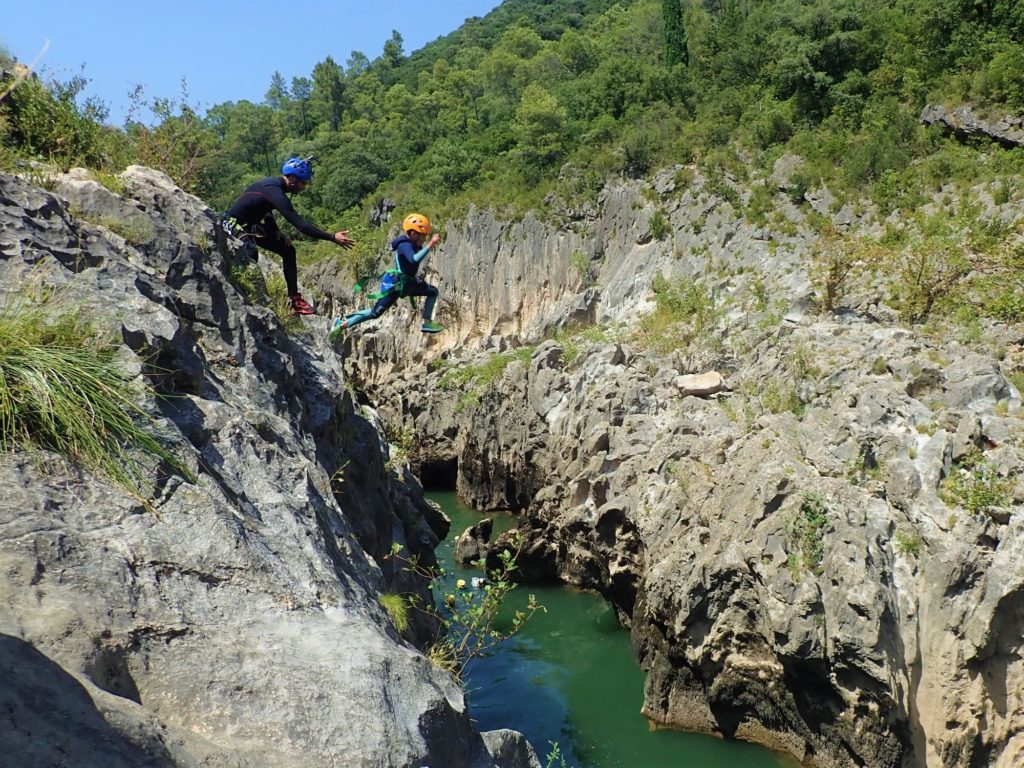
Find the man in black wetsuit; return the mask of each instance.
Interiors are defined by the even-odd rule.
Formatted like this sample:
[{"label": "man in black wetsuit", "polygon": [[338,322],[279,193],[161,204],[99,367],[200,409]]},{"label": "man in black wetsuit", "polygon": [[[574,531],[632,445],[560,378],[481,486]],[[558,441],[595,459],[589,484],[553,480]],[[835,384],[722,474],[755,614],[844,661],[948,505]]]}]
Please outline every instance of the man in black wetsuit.
[{"label": "man in black wetsuit", "polygon": [[287,195],[303,191],[313,176],[310,159],[291,157],[282,165],[282,175],[262,179],[250,185],[222,216],[225,231],[244,240],[248,254],[255,261],[258,257],[257,245],[281,256],[283,270],[293,313],[306,315],[315,314],[315,309],[302,296],[298,289],[297,276],[296,250],[291,241],[278,227],[273,215],[275,209],[300,232],[313,238],[332,241],[346,249],[355,245],[346,229],[330,234],[305,221],[294,209]]}]

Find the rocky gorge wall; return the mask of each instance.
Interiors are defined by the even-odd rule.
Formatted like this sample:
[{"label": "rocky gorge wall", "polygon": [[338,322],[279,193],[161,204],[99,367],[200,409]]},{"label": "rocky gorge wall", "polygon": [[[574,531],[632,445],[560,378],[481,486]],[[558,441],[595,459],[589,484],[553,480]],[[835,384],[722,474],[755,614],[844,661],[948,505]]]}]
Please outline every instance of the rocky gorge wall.
[{"label": "rocky gorge wall", "polygon": [[[793,226],[753,225],[699,173],[663,172],[649,185],[628,182],[606,189],[592,211],[553,211],[552,220],[500,224],[484,211],[452,224],[427,276],[450,302],[444,335],[422,337],[404,306],[343,341],[347,370],[393,431],[409,435],[422,475],[452,482],[468,504],[517,512],[529,542],[521,567],[529,579],[555,579],[601,592],[615,606],[646,674],[644,714],[657,724],[748,739],[789,753],[809,766],[1007,767],[1024,764],[1024,547],[1023,485],[1024,435],[1020,395],[1004,374],[1022,368],[1024,333],[1019,326],[988,324],[981,344],[900,324],[882,285],[860,284],[841,313],[814,314],[806,260],[816,240],[800,208],[784,195],[786,164],[779,164],[775,203]],[[651,288],[658,275],[699,281],[723,309],[713,329],[666,353],[645,345],[636,323],[652,307]],[[995,482],[1003,493],[989,505],[969,505],[947,492],[953,479]],[[850,208],[834,212],[823,190],[807,200],[842,229],[858,224]],[[686,374],[722,373],[723,386],[694,390]],[[669,235],[659,241],[651,231],[655,211],[666,216]],[[992,206],[991,215],[1014,218],[1015,210]]]},{"label": "rocky gorge wall", "polygon": [[222,239],[212,210],[154,171],[134,166],[119,176],[116,193],[77,171],[63,175],[32,167],[23,175],[0,175],[0,305],[8,313],[25,304],[77,311],[118,341],[126,369],[151,387],[144,404],[195,478],[194,483],[156,466],[146,475],[149,503],[44,451],[0,453],[0,573],[0,762],[21,768],[65,766],[210,766],[509,767],[539,764],[519,733],[475,731],[462,690],[397,632],[377,596],[423,589],[384,558],[395,541],[429,561],[448,523],[412,479],[389,465],[388,447],[373,411],[356,405],[345,386],[340,360],[323,342],[327,320],[311,317],[303,330],[287,333],[270,309],[250,303],[228,276],[242,258],[237,242]]}]

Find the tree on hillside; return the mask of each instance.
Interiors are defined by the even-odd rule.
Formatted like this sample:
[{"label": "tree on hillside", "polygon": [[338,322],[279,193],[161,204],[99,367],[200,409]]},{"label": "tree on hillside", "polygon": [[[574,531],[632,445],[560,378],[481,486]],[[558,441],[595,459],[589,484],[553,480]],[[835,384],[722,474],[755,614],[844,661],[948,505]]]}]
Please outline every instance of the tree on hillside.
[{"label": "tree on hillside", "polygon": [[337,131],[341,124],[345,106],[345,85],[341,68],[335,62],[332,57],[328,56],[315,66],[313,72],[310,105],[314,121],[319,125],[327,127],[330,131]]},{"label": "tree on hillside", "polygon": [[685,64],[687,59],[686,44],[686,37],[680,0],[662,0],[666,57],[669,65]]},{"label": "tree on hillside", "polygon": [[312,83],[308,78],[297,77],[292,79],[291,88],[291,99],[287,105],[288,118],[286,122],[290,128],[290,132],[304,137],[309,135],[311,130],[309,110],[312,91]]},{"label": "tree on hillside", "polygon": [[524,91],[515,115],[514,128],[518,145],[515,153],[528,173],[550,165],[562,157],[564,150],[565,132],[568,114],[565,108],[543,86],[532,82]]},{"label": "tree on hillside", "polygon": [[382,55],[377,61],[376,72],[382,83],[389,86],[397,80],[396,72],[404,59],[403,45],[404,41],[398,30],[393,30],[391,38],[385,42]]},{"label": "tree on hillside", "polygon": [[289,97],[288,87],[283,77],[279,71],[275,71],[272,76],[270,85],[265,95],[265,104],[275,111],[282,109]]}]

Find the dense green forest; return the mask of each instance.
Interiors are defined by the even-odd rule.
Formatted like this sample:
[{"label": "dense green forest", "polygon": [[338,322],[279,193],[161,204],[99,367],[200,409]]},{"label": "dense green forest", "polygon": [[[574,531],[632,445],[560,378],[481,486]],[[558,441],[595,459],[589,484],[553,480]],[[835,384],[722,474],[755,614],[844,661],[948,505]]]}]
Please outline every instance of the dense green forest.
[{"label": "dense green forest", "polygon": [[547,195],[572,203],[594,197],[610,177],[643,177],[658,167],[687,163],[743,181],[766,170],[785,152],[807,160],[793,182],[795,195],[822,182],[841,200],[872,199],[883,212],[911,207],[943,184],[1012,177],[1024,167],[1022,150],[963,145],[918,120],[925,103],[970,104],[981,115],[1024,114],[1024,4],[1012,0],[606,0],[506,0],[498,9],[408,56],[397,29],[375,59],[354,51],[342,62],[329,55],[306,77],[271,79],[263,103],[226,102],[200,115],[184,99],[161,99],[149,105],[159,120],[109,128],[103,104],[79,102],[83,80],[45,85],[28,79],[0,102],[3,166],[26,154],[66,166],[79,163],[107,173],[135,161],[164,169],[184,187],[222,209],[249,180],[276,172],[284,156],[316,154],[317,179],[296,206],[325,226],[347,225],[371,248],[378,235],[366,229],[366,209],[380,197],[451,217],[475,203],[514,216],[532,208],[543,214]]}]

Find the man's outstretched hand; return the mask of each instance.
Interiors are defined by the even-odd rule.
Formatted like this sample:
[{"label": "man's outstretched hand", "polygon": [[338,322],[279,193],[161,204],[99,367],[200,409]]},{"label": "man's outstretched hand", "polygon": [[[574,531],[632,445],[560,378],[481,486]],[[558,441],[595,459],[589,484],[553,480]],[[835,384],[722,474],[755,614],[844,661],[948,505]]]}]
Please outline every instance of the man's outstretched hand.
[{"label": "man's outstretched hand", "polygon": [[440,235],[434,234],[428,243],[428,247],[431,248],[435,247],[440,241]]},{"label": "man's outstretched hand", "polygon": [[355,245],[355,241],[350,237],[347,230],[342,230],[335,233],[333,238],[336,243],[342,247],[348,249]]}]

